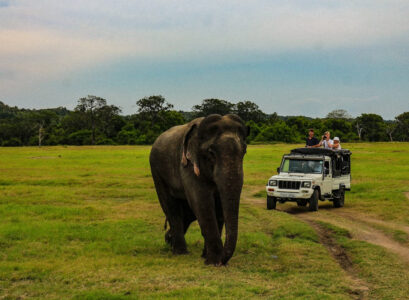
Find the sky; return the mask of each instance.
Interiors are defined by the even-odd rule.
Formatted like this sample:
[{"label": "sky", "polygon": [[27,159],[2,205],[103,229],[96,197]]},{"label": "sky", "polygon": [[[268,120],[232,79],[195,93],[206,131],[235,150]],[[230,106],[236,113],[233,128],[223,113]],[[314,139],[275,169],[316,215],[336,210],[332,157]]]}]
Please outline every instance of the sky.
[{"label": "sky", "polygon": [[280,115],[304,115],[312,117],[323,117],[333,109],[346,109],[353,117],[365,113],[378,113],[388,120],[409,109],[409,0],[357,0],[353,1],[313,0],[284,1],[274,0],[198,0],[194,1],[178,0],[57,1],[53,0],[0,0],[0,101],[10,105],[28,108],[45,108],[63,106],[73,109],[81,96],[96,95],[107,99],[108,103],[120,106],[125,114],[136,113],[136,100],[149,95],[162,95],[179,110],[191,110],[192,106],[207,98],[217,98],[235,102],[249,100],[255,102],[266,113],[276,112]]}]

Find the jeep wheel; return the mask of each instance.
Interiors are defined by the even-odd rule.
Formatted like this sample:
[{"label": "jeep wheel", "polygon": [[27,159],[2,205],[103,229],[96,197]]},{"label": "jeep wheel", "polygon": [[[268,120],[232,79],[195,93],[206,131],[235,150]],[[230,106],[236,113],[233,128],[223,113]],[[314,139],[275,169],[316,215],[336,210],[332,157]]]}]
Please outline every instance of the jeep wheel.
[{"label": "jeep wheel", "polygon": [[344,205],[345,192],[343,188],[341,188],[338,193],[337,197],[333,199],[333,204],[335,208],[343,207]]},{"label": "jeep wheel", "polygon": [[309,200],[309,211],[318,211],[318,200],[319,194],[318,190],[314,190],[314,191],[310,199]]},{"label": "jeep wheel", "polygon": [[276,202],[277,202],[276,198],[271,196],[267,196],[267,210],[276,209]]}]

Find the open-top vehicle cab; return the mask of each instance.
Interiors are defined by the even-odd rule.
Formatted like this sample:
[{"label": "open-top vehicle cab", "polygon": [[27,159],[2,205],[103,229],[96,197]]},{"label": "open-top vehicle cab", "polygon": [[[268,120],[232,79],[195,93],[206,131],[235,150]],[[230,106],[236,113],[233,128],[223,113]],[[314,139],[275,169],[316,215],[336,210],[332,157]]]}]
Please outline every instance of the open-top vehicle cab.
[{"label": "open-top vehicle cab", "polygon": [[344,203],[345,192],[351,189],[350,180],[351,162],[350,158],[351,152],[348,150],[335,150],[319,148],[298,148],[292,150],[290,154],[284,155],[280,166],[277,170],[278,174],[273,176],[269,179],[266,187],[267,195],[267,209],[275,209],[277,202],[283,203],[289,201],[296,202],[300,206],[304,206],[309,205],[309,210],[314,211],[318,210],[318,200],[328,200],[332,201],[335,207],[342,207]]}]

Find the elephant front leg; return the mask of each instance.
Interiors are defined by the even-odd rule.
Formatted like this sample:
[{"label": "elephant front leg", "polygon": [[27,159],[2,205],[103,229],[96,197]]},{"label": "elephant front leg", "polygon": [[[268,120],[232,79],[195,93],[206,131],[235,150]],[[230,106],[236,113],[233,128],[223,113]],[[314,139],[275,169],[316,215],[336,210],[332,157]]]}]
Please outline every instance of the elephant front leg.
[{"label": "elephant front leg", "polygon": [[188,199],[188,202],[194,213],[197,218],[205,244],[205,249],[203,252],[206,264],[220,265],[222,264],[223,246],[219,231],[217,218],[216,215],[214,193],[212,187],[207,186],[202,182],[198,182],[194,179],[188,178],[186,185],[191,188],[184,190]]},{"label": "elephant front leg", "polygon": [[216,237],[217,238],[210,238],[205,236],[205,244],[204,248],[203,253],[205,260],[205,264],[212,264],[218,266],[222,264],[222,256],[223,246],[221,240]]},{"label": "elephant front leg", "polygon": [[[216,212],[217,224],[219,232],[220,239],[222,236],[222,232],[224,223],[223,214],[220,206],[219,208],[217,203],[216,201]],[[207,250],[206,243],[203,248],[202,254],[202,258],[207,258]]]},{"label": "elephant front leg", "polygon": [[215,211],[211,209],[205,210],[204,209],[204,213],[198,216],[198,220],[202,235],[204,238],[205,243],[204,248],[202,255],[205,259],[205,264],[221,265],[222,256],[223,252],[223,246],[219,230],[219,225],[217,221]]}]

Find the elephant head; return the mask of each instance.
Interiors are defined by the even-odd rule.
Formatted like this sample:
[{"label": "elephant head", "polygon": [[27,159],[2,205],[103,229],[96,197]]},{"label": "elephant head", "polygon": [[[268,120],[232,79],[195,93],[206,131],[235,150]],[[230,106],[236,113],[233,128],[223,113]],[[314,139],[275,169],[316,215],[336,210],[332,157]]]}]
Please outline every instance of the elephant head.
[{"label": "elephant head", "polygon": [[225,227],[226,238],[223,248],[222,263],[226,264],[233,254],[236,246],[238,231],[238,220],[240,196],[243,183],[243,158],[246,152],[246,138],[248,134],[248,130],[243,121],[236,115],[230,114],[225,116],[213,115],[203,118],[192,124],[186,133],[184,138],[182,158],[182,164],[188,166],[189,162],[192,164],[195,175],[203,179],[214,183],[221,203]]}]

